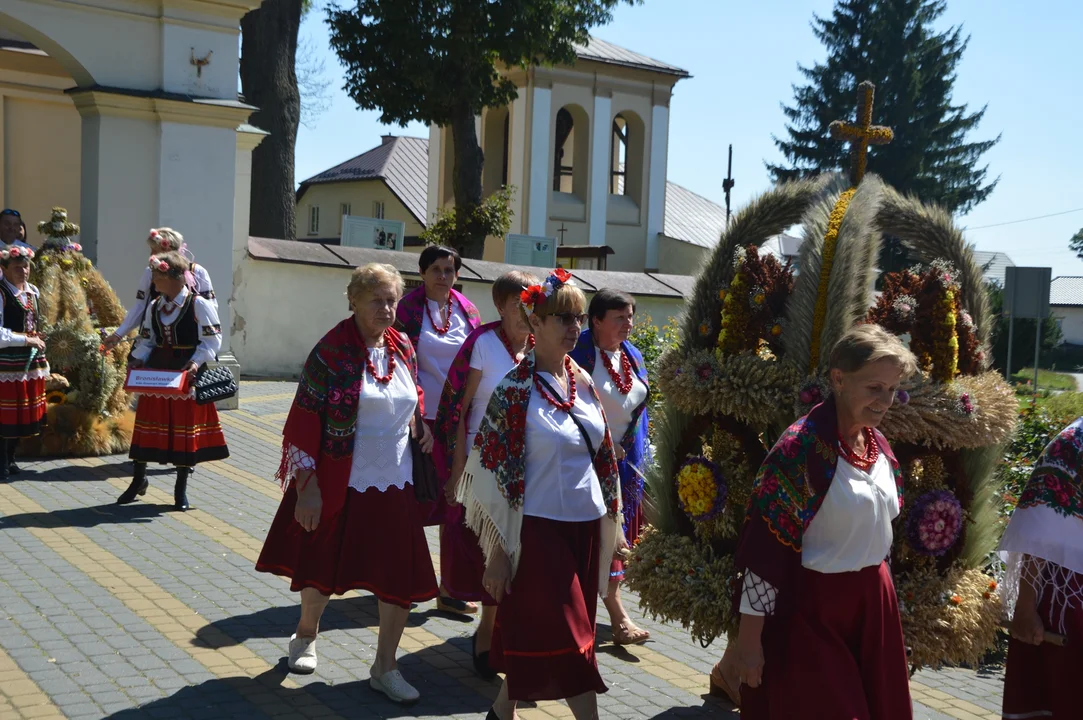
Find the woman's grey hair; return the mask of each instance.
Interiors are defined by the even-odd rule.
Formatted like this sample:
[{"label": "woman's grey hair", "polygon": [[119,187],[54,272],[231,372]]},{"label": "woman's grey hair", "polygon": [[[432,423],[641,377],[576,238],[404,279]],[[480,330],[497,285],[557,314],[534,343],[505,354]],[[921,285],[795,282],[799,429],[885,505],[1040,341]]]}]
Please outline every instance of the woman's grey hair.
[{"label": "woman's grey hair", "polygon": [[844,372],[854,372],[871,363],[886,359],[893,361],[899,368],[905,379],[916,373],[918,368],[917,358],[903,343],[899,338],[875,324],[861,324],[852,328],[841,337],[832,350],[829,361],[830,369],[838,369]]},{"label": "woman's grey hair", "polygon": [[392,265],[380,263],[371,263],[355,269],[352,273],[346,292],[346,296],[351,302],[357,299],[361,294],[382,286],[391,287],[400,299],[404,289],[404,280],[396,268]]}]

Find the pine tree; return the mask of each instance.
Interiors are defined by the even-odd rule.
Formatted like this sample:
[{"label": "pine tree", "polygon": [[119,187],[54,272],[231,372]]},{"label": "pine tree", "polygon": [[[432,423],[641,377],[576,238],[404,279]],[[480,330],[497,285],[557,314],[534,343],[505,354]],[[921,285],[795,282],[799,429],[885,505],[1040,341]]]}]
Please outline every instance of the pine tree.
[{"label": "pine tree", "polygon": [[[786,139],[773,138],[785,157],[785,164],[765,164],[776,182],[812,176],[848,165],[847,146],[831,139],[826,129],[832,120],[853,119],[857,84],[870,79],[876,86],[873,123],[894,128],[894,142],[869,150],[868,169],[903,193],[911,193],[928,203],[937,204],[954,213],[965,213],[984,200],[994,190],[998,179],[987,182],[988,166],[979,166],[982,155],[1000,140],[968,141],[968,135],[978,127],[986,108],[973,112],[951,100],[958,65],[969,41],[958,26],[937,34],[933,25],[945,10],[947,0],[838,0],[830,18],[813,17],[812,30],[829,52],[825,62],[799,68],[809,84],[794,87],[794,105],[782,107],[788,122]],[[879,258],[881,271],[896,271],[908,265],[906,253],[898,241],[889,237]]]}]

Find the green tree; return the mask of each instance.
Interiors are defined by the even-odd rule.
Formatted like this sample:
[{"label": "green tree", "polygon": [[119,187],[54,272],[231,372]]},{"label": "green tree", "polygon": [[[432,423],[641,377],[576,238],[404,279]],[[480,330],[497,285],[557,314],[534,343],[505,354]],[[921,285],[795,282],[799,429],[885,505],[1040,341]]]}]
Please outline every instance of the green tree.
[{"label": "green tree", "polygon": [[[958,26],[938,33],[933,26],[945,10],[946,0],[837,0],[830,19],[813,15],[812,30],[829,52],[825,62],[799,68],[808,84],[793,87],[795,104],[782,107],[788,123],[786,139],[773,138],[786,162],[766,165],[775,182],[801,178],[848,166],[847,146],[828,137],[828,125],[835,119],[854,119],[857,83],[870,79],[876,86],[873,123],[894,128],[894,142],[870,149],[868,168],[897,189],[956,213],[965,213],[985,199],[994,189],[998,180],[987,181],[988,167],[979,165],[983,154],[1000,140],[969,141],[968,136],[981,122],[986,108],[973,112],[952,100],[957,66],[969,42]],[[887,238],[879,263],[883,272],[901,270],[909,264],[906,251],[896,238]]]},{"label": "green tree", "polygon": [[1083,260],[1083,229],[1078,230],[1069,241],[1069,246],[1072,251],[1076,253],[1077,257]]},{"label": "green tree", "polygon": [[349,9],[329,7],[327,22],[331,29],[331,44],[346,69],[345,90],[361,109],[380,110],[382,123],[404,125],[412,120],[451,128],[454,150],[453,190],[462,241],[458,248],[465,257],[481,258],[484,248],[484,231],[473,210],[482,203],[482,173],[484,160],[475,129],[475,118],[484,108],[505,106],[517,97],[516,86],[498,72],[501,67],[529,67],[543,63],[572,64],[576,58],[575,44],[587,41],[589,28],[611,21],[611,10],[622,1],[634,4],[637,0],[387,0],[355,0]]}]

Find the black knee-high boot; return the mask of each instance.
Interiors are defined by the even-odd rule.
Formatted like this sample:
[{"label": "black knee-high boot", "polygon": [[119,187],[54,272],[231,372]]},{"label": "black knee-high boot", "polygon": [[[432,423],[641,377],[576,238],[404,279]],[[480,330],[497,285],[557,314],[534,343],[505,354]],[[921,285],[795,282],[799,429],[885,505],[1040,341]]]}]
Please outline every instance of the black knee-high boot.
[{"label": "black knee-high boot", "polygon": [[136,497],[145,495],[149,486],[149,483],[146,477],[146,463],[140,462],[134,462],[134,474],[130,485],[118,499],[116,504],[127,504],[135,501]]},{"label": "black knee-high boot", "polygon": [[22,471],[21,470],[14,460],[19,439],[8,439],[6,442],[6,460],[7,470],[9,475],[15,475]]},{"label": "black knee-high boot", "polygon": [[177,467],[177,477],[174,491],[175,509],[185,511],[190,508],[186,495],[187,482],[192,472],[192,468]]}]

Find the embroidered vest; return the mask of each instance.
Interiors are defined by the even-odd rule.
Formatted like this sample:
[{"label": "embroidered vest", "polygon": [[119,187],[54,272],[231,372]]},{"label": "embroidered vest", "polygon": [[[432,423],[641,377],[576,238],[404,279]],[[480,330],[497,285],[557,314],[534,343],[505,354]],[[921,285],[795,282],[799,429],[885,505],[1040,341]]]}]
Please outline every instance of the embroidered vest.
[{"label": "embroidered vest", "polygon": [[179,370],[192,358],[199,344],[199,325],[195,309],[195,295],[189,291],[175,321],[169,324],[162,323],[162,305],[166,302],[160,294],[153,302],[151,317],[156,344],[147,363],[148,367],[158,369]]},{"label": "embroidered vest", "polygon": [[[29,308],[25,307],[6,284],[0,281],[0,297],[3,303],[3,327],[20,334],[37,331],[38,315],[38,304],[36,295],[29,295]],[[0,349],[0,375],[7,376],[10,372],[22,377],[34,370],[46,371],[48,366],[44,352],[39,351],[34,353],[31,360],[31,348],[24,346],[15,346]]]}]

